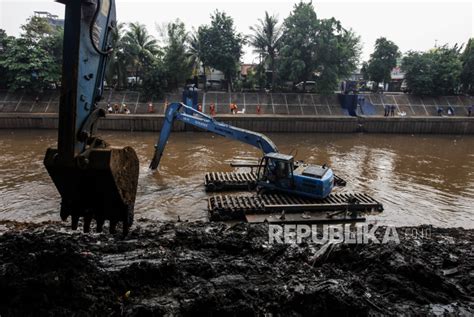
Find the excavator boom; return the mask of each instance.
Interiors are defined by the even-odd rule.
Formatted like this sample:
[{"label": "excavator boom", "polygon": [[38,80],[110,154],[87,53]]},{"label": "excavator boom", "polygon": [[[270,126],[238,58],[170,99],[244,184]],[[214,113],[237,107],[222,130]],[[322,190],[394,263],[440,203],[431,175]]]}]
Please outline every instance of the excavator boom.
[{"label": "excavator boom", "polygon": [[258,148],[265,154],[273,152],[278,152],[276,145],[266,136],[262,134],[232,126],[215,120],[211,117],[188,106],[181,103],[171,103],[166,110],[164,123],[157,143],[155,153],[149,168],[154,170],[158,168],[162,156],[167,142],[172,129],[173,123],[176,120],[180,121],[219,135],[251,145]]}]

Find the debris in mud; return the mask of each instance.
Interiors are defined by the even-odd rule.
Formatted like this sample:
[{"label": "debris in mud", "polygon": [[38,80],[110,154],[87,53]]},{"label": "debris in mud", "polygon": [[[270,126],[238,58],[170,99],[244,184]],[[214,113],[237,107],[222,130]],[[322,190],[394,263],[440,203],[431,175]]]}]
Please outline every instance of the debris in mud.
[{"label": "debris in mud", "polygon": [[431,238],[417,238],[401,235],[401,243],[377,244],[289,245],[268,243],[268,232],[266,224],[239,224],[232,227],[217,223],[152,223],[139,220],[126,239],[102,234],[72,233],[61,224],[27,225],[1,224],[9,230],[0,235],[0,316],[93,314],[98,315],[189,315],[244,314],[303,315],[445,315],[474,315],[473,290],[474,230],[430,228]]}]

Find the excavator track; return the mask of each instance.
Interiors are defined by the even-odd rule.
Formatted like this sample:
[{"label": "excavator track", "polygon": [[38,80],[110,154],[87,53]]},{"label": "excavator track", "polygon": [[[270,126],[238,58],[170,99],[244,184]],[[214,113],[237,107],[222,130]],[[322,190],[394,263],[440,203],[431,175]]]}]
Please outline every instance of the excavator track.
[{"label": "excavator track", "polygon": [[[252,189],[256,187],[256,182],[257,176],[255,172],[208,172],[205,176],[205,187],[207,192],[215,192],[235,190],[247,190]],[[339,177],[334,174],[334,185],[342,187],[346,185],[346,181]]]},{"label": "excavator track", "polygon": [[383,211],[383,205],[369,195],[363,194],[352,194],[342,193],[332,194],[323,199],[317,199],[305,198],[284,194],[274,194],[252,195],[214,195],[208,199],[208,208],[211,221],[222,221],[235,220],[251,222],[293,222],[297,223],[314,222],[366,221],[360,216],[360,212]]}]

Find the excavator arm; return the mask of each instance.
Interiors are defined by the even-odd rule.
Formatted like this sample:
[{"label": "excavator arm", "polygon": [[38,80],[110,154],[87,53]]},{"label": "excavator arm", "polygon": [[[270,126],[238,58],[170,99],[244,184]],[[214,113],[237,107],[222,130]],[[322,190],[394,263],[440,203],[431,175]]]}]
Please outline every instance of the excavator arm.
[{"label": "excavator arm", "polygon": [[167,108],[164,121],[157,144],[156,143],[154,156],[149,167],[155,171],[158,167],[175,120],[181,121],[185,123],[219,135],[251,145],[258,148],[265,154],[279,151],[276,146],[270,139],[264,135],[259,133],[239,128],[223,123],[216,121],[211,117],[188,106],[181,103],[172,103]]},{"label": "excavator arm", "polygon": [[139,163],[137,155],[131,147],[119,148],[111,147],[96,135],[96,129],[100,118],[105,117],[105,111],[97,106],[102,96],[105,70],[108,57],[112,49],[109,43],[109,36],[116,26],[115,0],[59,0],[66,5],[65,17],[61,95],[59,108],[58,141],[57,148],[49,148],[45,156],[44,164],[56,187],[61,196],[61,205],[60,216],[64,220],[71,216],[73,229],[77,228],[80,218],[84,219],[84,231],[88,232],[92,220],[96,221],[97,231],[101,231],[105,220],[110,221],[110,231],[114,232],[116,223],[122,223],[125,234],[133,220],[133,212],[138,180]]}]

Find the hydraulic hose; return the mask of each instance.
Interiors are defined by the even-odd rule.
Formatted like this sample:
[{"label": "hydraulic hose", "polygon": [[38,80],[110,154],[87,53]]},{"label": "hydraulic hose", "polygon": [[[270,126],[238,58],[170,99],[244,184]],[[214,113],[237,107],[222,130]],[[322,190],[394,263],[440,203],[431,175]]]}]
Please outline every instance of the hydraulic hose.
[{"label": "hydraulic hose", "polygon": [[[101,55],[106,55],[110,54],[112,50],[111,48],[105,51],[98,48],[93,38],[93,33],[94,25],[97,19],[99,12],[101,8],[101,0],[97,0],[97,6],[92,20],[90,25],[89,32],[90,39],[93,47],[96,52]],[[109,7],[107,19],[107,25],[108,23],[108,19],[110,18],[110,14],[112,6],[113,5],[109,5]],[[106,30],[105,38],[106,36],[105,40],[107,41],[107,37],[108,35]]]}]

